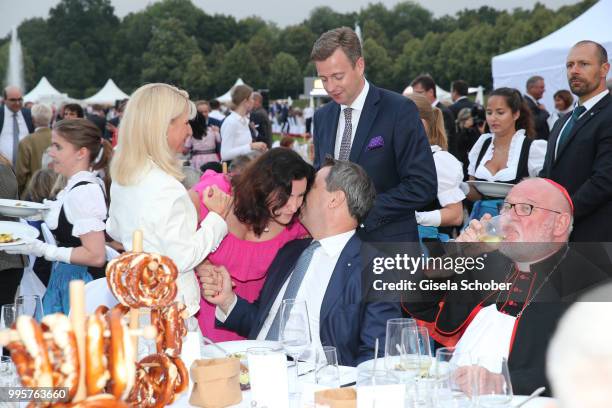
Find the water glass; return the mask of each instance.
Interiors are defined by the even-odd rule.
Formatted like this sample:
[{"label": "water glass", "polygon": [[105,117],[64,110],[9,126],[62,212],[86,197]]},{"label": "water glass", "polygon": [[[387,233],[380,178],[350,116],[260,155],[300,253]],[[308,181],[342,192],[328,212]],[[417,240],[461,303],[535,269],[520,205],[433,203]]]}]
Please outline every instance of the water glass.
[{"label": "water glass", "polygon": [[412,379],[417,374],[418,368],[418,357],[414,362],[417,366],[411,368],[411,361],[409,356],[413,355],[418,352],[416,338],[412,336],[417,328],[416,320],[407,318],[397,318],[387,320],[385,343],[385,369],[391,373],[402,382]]},{"label": "water glass", "polygon": [[1,306],[0,319],[0,329],[6,329],[11,328],[15,321],[16,316],[15,309],[15,304],[6,304]]},{"label": "water glass", "polygon": [[293,378],[294,390],[291,394],[295,397],[299,396],[298,375],[298,359],[311,345],[311,336],[309,318],[306,302],[293,299],[286,299],[282,301],[280,312],[280,322],[279,339],[287,354],[291,356],[295,363],[295,374]]},{"label": "water glass", "polygon": [[369,386],[397,384],[398,383],[397,379],[393,375],[382,369],[378,370],[373,370],[370,368],[358,368],[357,387]]},{"label": "water glass", "polygon": [[331,388],[336,388],[340,386],[340,375],[336,348],[332,346],[323,346],[322,349],[317,350],[316,356],[315,377],[315,383],[327,386]]},{"label": "water glass", "polygon": [[483,408],[507,406],[511,401],[513,397],[513,393],[507,359],[500,356],[483,356],[478,359],[477,365],[474,368],[474,374],[475,382],[474,393],[478,402],[478,406]]},{"label": "water glass", "polygon": [[17,297],[15,303],[15,314],[17,318],[22,315],[26,315],[34,318],[37,322],[41,322],[44,315],[43,307],[40,296],[36,295],[23,295]]},{"label": "water glass", "polygon": [[435,407],[446,408],[463,408],[472,406],[472,396],[475,382],[474,375],[473,366],[471,362],[471,356],[467,353],[458,352],[454,347],[447,347],[436,350],[435,366],[433,371],[437,384],[434,397]]},{"label": "water glass", "polygon": [[10,356],[0,356],[0,387],[13,387],[18,385],[18,378],[14,364]]}]

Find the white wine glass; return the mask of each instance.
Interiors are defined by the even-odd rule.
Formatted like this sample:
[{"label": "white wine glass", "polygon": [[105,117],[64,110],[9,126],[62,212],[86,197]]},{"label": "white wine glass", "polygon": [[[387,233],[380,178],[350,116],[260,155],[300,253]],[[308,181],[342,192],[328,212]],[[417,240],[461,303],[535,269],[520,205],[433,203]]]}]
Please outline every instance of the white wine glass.
[{"label": "white wine glass", "polygon": [[280,324],[279,339],[286,353],[292,357],[295,363],[294,390],[290,395],[294,397],[299,396],[298,375],[298,362],[299,358],[311,345],[311,336],[308,312],[306,302],[293,299],[286,299],[282,301],[280,312]]}]

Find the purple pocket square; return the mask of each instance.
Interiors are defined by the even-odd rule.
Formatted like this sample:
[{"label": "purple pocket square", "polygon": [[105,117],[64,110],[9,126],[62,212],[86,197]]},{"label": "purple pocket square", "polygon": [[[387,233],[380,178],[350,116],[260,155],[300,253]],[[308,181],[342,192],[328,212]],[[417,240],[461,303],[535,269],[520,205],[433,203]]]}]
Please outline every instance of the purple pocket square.
[{"label": "purple pocket square", "polygon": [[380,148],[384,146],[384,140],[382,136],[374,136],[369,142],[367,146],[367,150],[372,150]]}]

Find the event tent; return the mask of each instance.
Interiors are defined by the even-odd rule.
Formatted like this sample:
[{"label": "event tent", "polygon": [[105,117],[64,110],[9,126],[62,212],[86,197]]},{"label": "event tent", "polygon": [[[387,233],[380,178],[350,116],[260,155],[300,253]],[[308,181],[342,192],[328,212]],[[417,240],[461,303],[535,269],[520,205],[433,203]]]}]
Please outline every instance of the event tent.
[{"label": "event tent", "polygon": [[238,78],[232,87],[224,94],[216,98],[215,99],[221,103],[226,104],[232,103],[231,102],[231,93],[235,86],[239,85],[243,85],[245,84],[241,78]]},{"label": "event tent", "polygon": [[96,104],[113,105],[118,100],[122,100],[130,97],[125,93],[116,85],[112,79],[108,79],[106,83],[103,88],[94,95],[90,97],[83,100],[84,103],[89,104]]},{"label": "event tent", "polygon": [[40,80],[38,84],[29,92],[24,96],[24,101],[38,103],[38,102],[59,104],[60,103],[70,99],[67,94],[61,93],[55,88],[51,84],[46,77],[43,76]]},{"label": "event tent", "polygon": [[566,76],[565,62],[569,49],[577,42],[581,40],[591,40],[602,44],[606,49],[610,58],[612,54],[612,30],[606,28],[610,25],[612,14],[612,0],[600,0],[584,13],[560,29],[531,44],[504,54],[493,57],[492,62],[492,73],[495,88],[507,86],[516,88],[524,92],[527,79],[535,74],[544,77],[546,90],[542,101],[547,107],[552,113],[554,107],[553,94],[559,89],[569,89]]}]

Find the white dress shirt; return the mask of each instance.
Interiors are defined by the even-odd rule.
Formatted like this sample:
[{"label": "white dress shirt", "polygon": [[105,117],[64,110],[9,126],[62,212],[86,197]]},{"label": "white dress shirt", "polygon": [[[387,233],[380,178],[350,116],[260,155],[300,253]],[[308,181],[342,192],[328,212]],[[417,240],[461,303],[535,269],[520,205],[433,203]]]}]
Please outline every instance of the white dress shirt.
[{"label": "white dress shirt", "polygon": [[[582,118],[584,115],[589,114],[589,110],[590,110],[602,99],[609,93],[609,89],[607,89],[596,95],[582,104],[586,109],[579,118]],[[557,155],[558,148],[559,146],[559,139],[561,138],[557,137],[555,149],[555,158]],[[559,134],[560,136],[567,125],[570,119],[568,119],[563,126]],[[574,108],[577,106],[579,105],[575,105]]]},{"label": "white dress shirt", "polygon": [[[92,172],[86,171],[81,171],[70,177],[66,186],[57,196],[55,200],[44,200],[45,204],[49,205],[49,211],[44,215],[44,220],[51,230],[57,229],[59,216],[63,205],[65,215],[68,222],[73,225],[72,232],[72,236],[77,237],[93,231],[104,231],[107,211],[104,193],[104,182]],[[77,183],[87,181],[89,184],[74,187]]]},{"label": "white dress shirt", "polygon": [[[321,246],[314,251],[311,261],[299,288],[296,297],[296,301],[305,301],[308,311],[313,351],[322,349],[320,337],[320,315],[322,302],[335,267],[342,251],[356,230],[352,230],[347,232],[328,237],[320,240]],[[269,330],[280,307],[291,276],[290,274],[278,293],[257,337],[257,340],[265,340]],[[216,308],[216,318],[223,323],[231,313],[237,302],[236,298],[226,314],[223,313],[219,307]],[[317,355],[313,353],[311,356]]]},{"label": "white dress shirt", "polygon": [[[8,109],[9,108],[4,104],[4,120],[0,135],[0,153],[14,165],[12,162],[13,156],[13,114],[15,113]],[[30,133],[24,118],[22,112],[18,110],[17,115],[17,121],[19,129],[19,139],[20,141]]]},{"label": "white dress shirt", "polygon": [[220,150],[221,160],[225,161],[232,160],[237,156],[251,153],[252,149],[251,150],[252,137],[249,126],[249,118],[241,116],[235,112],[232,112],[223,122],[220,130],[221,138],[221,146]]},{"label": "white dress shirt", "polygon": [[143,250],[169,256],[176,264],[179,271],[177,299],[182,295],[189,314],[193,315],[199,309],[200,297],[200,287],[193,269],[211,253],[216,249],[227,233],[227,226],[223,218],[211,211],[198,226],[196,210],[184,186],[176,179],[162,170],[151,161],[138,182],[132,185],[122,185],[114,181],[111,186],[111,200],[108,219],[106,223],[107,233],[115,240],[122,243],[126,250],[132,250],[132,233],[139,228],[143,233]]},{"label": "white dress shirt", "polygon": [[365,85],[360,93],[350,106],[346,105],[340,105],[340,112],[337,130],[335,147],[334,152],[334,158],[338,158],[339,156],[342,139],[345,127],[345,122],[344,109],[348,107],[352,108],[351,113],[351,123],[352,127],[351,140],[351,148],[355,136],[361,113],[362,113],[366,98],[370,87],[368,81],[365,81]]},{"label": "white dress shirt", "polygon": [[[506,167],[500,170],[495,174],[491,174],[490,170],[484,166],[493,156],[495,134],[486,133],[480,136],[469,153],[468,157],[469,161],[468,170],[468,174],[478,179],[494,182],[502,182],[513,181],[516,177],[523,141],[526,137],[524,129],[519,129],[512,137],[509,149]],[[533,140],[531,144],[528,156],[528,172],[530,177],[536,177],[543,167],[547,146],[547,141],[543,140]],[[480,162],[478,168],[475,168],[478,157],[485,141],[491,137],[493,138]]]}]

